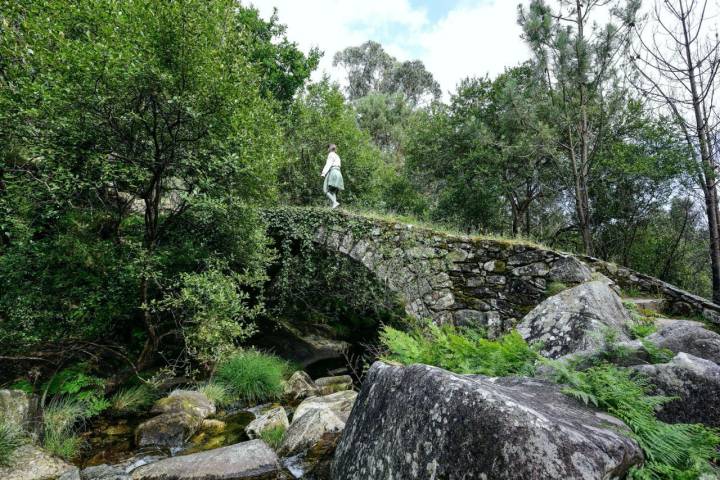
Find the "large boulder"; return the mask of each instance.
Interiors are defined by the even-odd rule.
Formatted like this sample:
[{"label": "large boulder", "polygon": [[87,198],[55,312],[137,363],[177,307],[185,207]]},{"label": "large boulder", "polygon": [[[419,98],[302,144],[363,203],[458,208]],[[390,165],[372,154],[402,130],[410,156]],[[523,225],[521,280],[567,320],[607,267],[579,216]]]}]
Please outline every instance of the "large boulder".
[{"label": "large boulder", "polygon": [[587,282],[592,279],[592,273],[589,267],[575,257],[573,256],[566,256],[555,261],[549,272],[548,277],[551,281],[574,284]]},{"label": "large boulder", "polygon": [[132,480],[232,480],[251,479],[255,480],[276,479],[280,471],[278,458],[271,448],[261,440],[253,440],[229,446],[190,455],[172,457],[138,468],[132,472]]},{"label": "large boulder", "polygon": [[570,353],[595,350],[603,348],[605,331],[610,330],[614,332],[617,341],[628,341],[627,326],[631,320],[618,295],[603,281],[591,281],[561,292],[547,299],[527,314],[517,328],[520,334],[529,342],[542,342],[541,354],[551,358],[557,358]]},{"label": "large boulder", "polygon": [[299,404],[294,413],[293,420],[298,419],[308,412],[313,409],[326,409],[332,412],[339,418],[345,422],[349,416],[358,394],[354,391],[346,390],[324,396],[310,397]]},{"label": "large boulder", "polygon": [[450,480],[470,479],[549,479],[603,479],[620,478],[643,459],[640,447],[630,438],[628,429],[621,421],[585,406],[561,393],[561,387],[529,378],[489,378],[477,375],[469,376],[454,374],[438,368],[421,365],[402,367],[376,362],[370,369],[336,450],[332,470],[333,480],[376,480],[432,478]]},{"label": "large boulder", "polygon": [[634,368],[648,378],[655,389],[653,393],[677,398],[659,407],[658,418],[669,423],[701,423],[714,427],[720,427],[720,406],[717,401],[720,396],[720,366],[710,361],[685,353],[678,353],[668,364],[642,365]]},{"label": "large boulder", "polygon": [[706,329],[702,323],[694,321],[682,320],[659,320],[656,322],[659,326],[657,331],[646,338],[659,347],[671,350],[674,353],[684,352],[720,364],[720,335],[710,330]]},{"label": "large boulder", "polygon": [[202,419],[185,412],[177,412],[173,413],[165,413],[152,418],[144,422],[137,427],[135,434],[136,442],[139,447],[147,447],[176,448],[182,446],[202,424]]},{"label": "large boulder", "polygon": [[216,408],[213,402],[207,396],[200,392],[187,390],[175,390],[168,396],[157,401],[150,412],[159,414],[168,413],[175,413],[184,412],[199,418],[203,419],[216,412]]},{"label": "large boulder", "polygon": [[269,410],[258,417],[245,427],[245,431],[249,438],[251,439],[260,437],[263,432],[277,428],[282,428],[286,430],[289,426],[289,421],[286,413],[284,407],[277,407]]},{"label": "large boulder", "polygon": [[6,467],[0,467],[0,479],[7,480],[54,480],[59,477],[68,472],[75,472],[77,468],[58,458],[53,456],[39,448],[31,445],[26,445],[20,447],[14,454],[10,465]]}]

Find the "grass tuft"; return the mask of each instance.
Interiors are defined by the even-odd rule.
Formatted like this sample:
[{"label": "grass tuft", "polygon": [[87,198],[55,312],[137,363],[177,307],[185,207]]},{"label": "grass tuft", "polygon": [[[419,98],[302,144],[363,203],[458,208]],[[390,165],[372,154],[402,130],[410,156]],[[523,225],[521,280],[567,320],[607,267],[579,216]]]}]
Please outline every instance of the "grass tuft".
[{"label": "grass tuft", "polygon": [[43,418],[44,431],[43,446],[47,451],[64,459],[70,460],[77,456],[83,443],[81,439],[76,434],[76,425],[90,416],[91,413],[84,401],[59,397],[51,401],[44,411]]},{"label": "grass tuft", "polygon": [[26,439],[25,435],[20,426],[0,416],[0,465],[5,466],[9,465],[14,453],[19,447],[25,443]]},{"label": "grass tuft", "polygon": [[279,425],[266,430],[265,430],[260,433],[260,438],[268,444],[273,450],[277,450],[281,444],[286,431],[286,427]]},{"label": "grass tuft", "polygon": [[569,288],[565,283],[559,282],[554,281],[550,283],[549,283],[547,287],[547,296],[553,296]]},{"label": "grass tuft", "polygon": [[110,400],[111,408],[116,412],[124,412],[129,413],[142,411],[150,407],[157,396],[155,390],[151,387],[145,384],[138,385],[119,390]]},{"label": "grass tuft", "polygon": [[288,364],[278,357],[253,350],[244,350],[236,353],[219,363],[216,374],[217,382],[227,387],[233,396],[250,403],[256,403],[279,398],[283,391],[283,381],[288,371]]},{"label": "grass tuft", "polygon": [[211,381],[197,386],[196,390],[204,395],[214,403],[219,406],[227,405],[231,403],[236,399],[228,387],[222,383]]}]

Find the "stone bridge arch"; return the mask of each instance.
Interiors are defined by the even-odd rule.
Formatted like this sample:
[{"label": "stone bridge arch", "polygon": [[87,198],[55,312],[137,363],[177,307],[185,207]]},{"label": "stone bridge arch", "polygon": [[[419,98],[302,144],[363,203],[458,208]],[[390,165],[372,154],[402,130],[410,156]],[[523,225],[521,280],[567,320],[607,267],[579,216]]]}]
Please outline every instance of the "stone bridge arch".
[{"label": "stone bridge arch", "polygon": [[523,242],[451,234],[383,218],[317,208],[282,207],[265,211],[264,215],[271,235],[309,242],[320,248],[346,255],[361,263],[401,298],[408,314],[416,318],[429,318],[438,323],[486,327],[491,335],[508,330],[526,313],[546,297],[551,281],[571,285],[591,279],[591,269],[602,272],[621,285],[664,296],[668,302],[668,309],[703,316],[713,322],[720,323],[720,307],[708,301],[653,278],[589,257],[582,258]]}]

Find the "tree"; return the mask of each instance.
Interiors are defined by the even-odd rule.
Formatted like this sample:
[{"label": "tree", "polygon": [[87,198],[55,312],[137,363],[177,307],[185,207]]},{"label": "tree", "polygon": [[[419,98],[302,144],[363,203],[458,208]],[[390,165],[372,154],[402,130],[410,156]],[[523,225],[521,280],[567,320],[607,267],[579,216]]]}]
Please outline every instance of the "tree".
[{"label": "tree", "polygon": [[[258,75],[259,68],[245,57],[252,42],[254,55],[260,51],[256,38],[248,40],[244,7],[231,0],[186,0],[175,2],[83,0],[70,4],[54,0],[16,3],[2,10],[1,22],[14,27],[2,30],[0,57],[18,60],[3,70],[0,100],[20,122],[9,140],[17,152],[12,161],[3,156],[6,191],[2,207],[10,211],[9,242],[0,253],[0,340],[62,356],[70,338],[75,345],[105,337],[143,340],[136,366],[148,365],[168,337],[180,335],[187,350],[211,356],[202,343],[218,332],[207,321],[236,322],[238,337],[225,336],[227,344],[243,339],[257,310],[242,290],[256,288],[263,278],[267,257],[263,228],[253,207],[272,196],[280,142],[273,100],[262,93],[273,85],[288,85],[278,74]],[[191,327],[203,320],[206,335]],[[209,300],[203,309],[195,304],[197,297]],[[188,301],[167,302],[179,295]]]},{"label": "tree", "polygon": [[[640,0],[592,0],[585,2],[578,0],[558,0],[555,10],[544,0],[532,0],[528,8],[519,7],[519,22],[523,29],[523,36],[533,51],[538,68],[543,73],[555,112],[551,116],[555,121],[555,128],[560,135],[558,143],[569,163],[572,177],[576,217],[585,252],[592,256],[593,248],[589,190],[590,175],[597,152],[612,129],[615,106],[624,102],[625,92],[618,83],[617,67],[629,38],[640,4]],[[609,7],[613,21],[589,31],[591,16],[603,7]]]},{"label": "tree", "polygon": [[350,100],[356,100],[372,93],[402,94],[407,102],[414,106],[432,99],[438,99],[441,94],[439,85],[421,61],[417,60],[401,62],[387,53],[378,42],[369,41],[359,46],[347,48],[335,54],[333,61],[334,66],[340,65],[346,69],[348,81],[347,93]]},{"label": "tree", "polygon": [[635,65],[643,80],[637,85],[650,99],[663,105],[682,130],[689,150],[695,161],[694,175],[703,193],[709,233],[709,247],[711,262],[713,301],[720,304],[720,214],[717,187],[717,141],[719,116],[713,104],[720,65],[720,40],[714,33],[707,31],[707,1],[674,0],[657,3],[653,11],[654,30],[647,35],[641,32],[636,36],[640,45],[634,52]]}]

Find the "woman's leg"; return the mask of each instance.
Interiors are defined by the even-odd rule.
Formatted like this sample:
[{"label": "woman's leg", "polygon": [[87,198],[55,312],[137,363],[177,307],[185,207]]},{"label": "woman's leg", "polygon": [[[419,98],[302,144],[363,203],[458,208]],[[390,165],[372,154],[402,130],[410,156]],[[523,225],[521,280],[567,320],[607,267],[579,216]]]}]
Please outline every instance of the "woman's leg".
[{"label": "woman's leg", "polygon": [[331,202],[332,207],[333,206],[337,203],[335,193],[333,189],[331,188],[330,187],[326,193],[326,195]]}]

